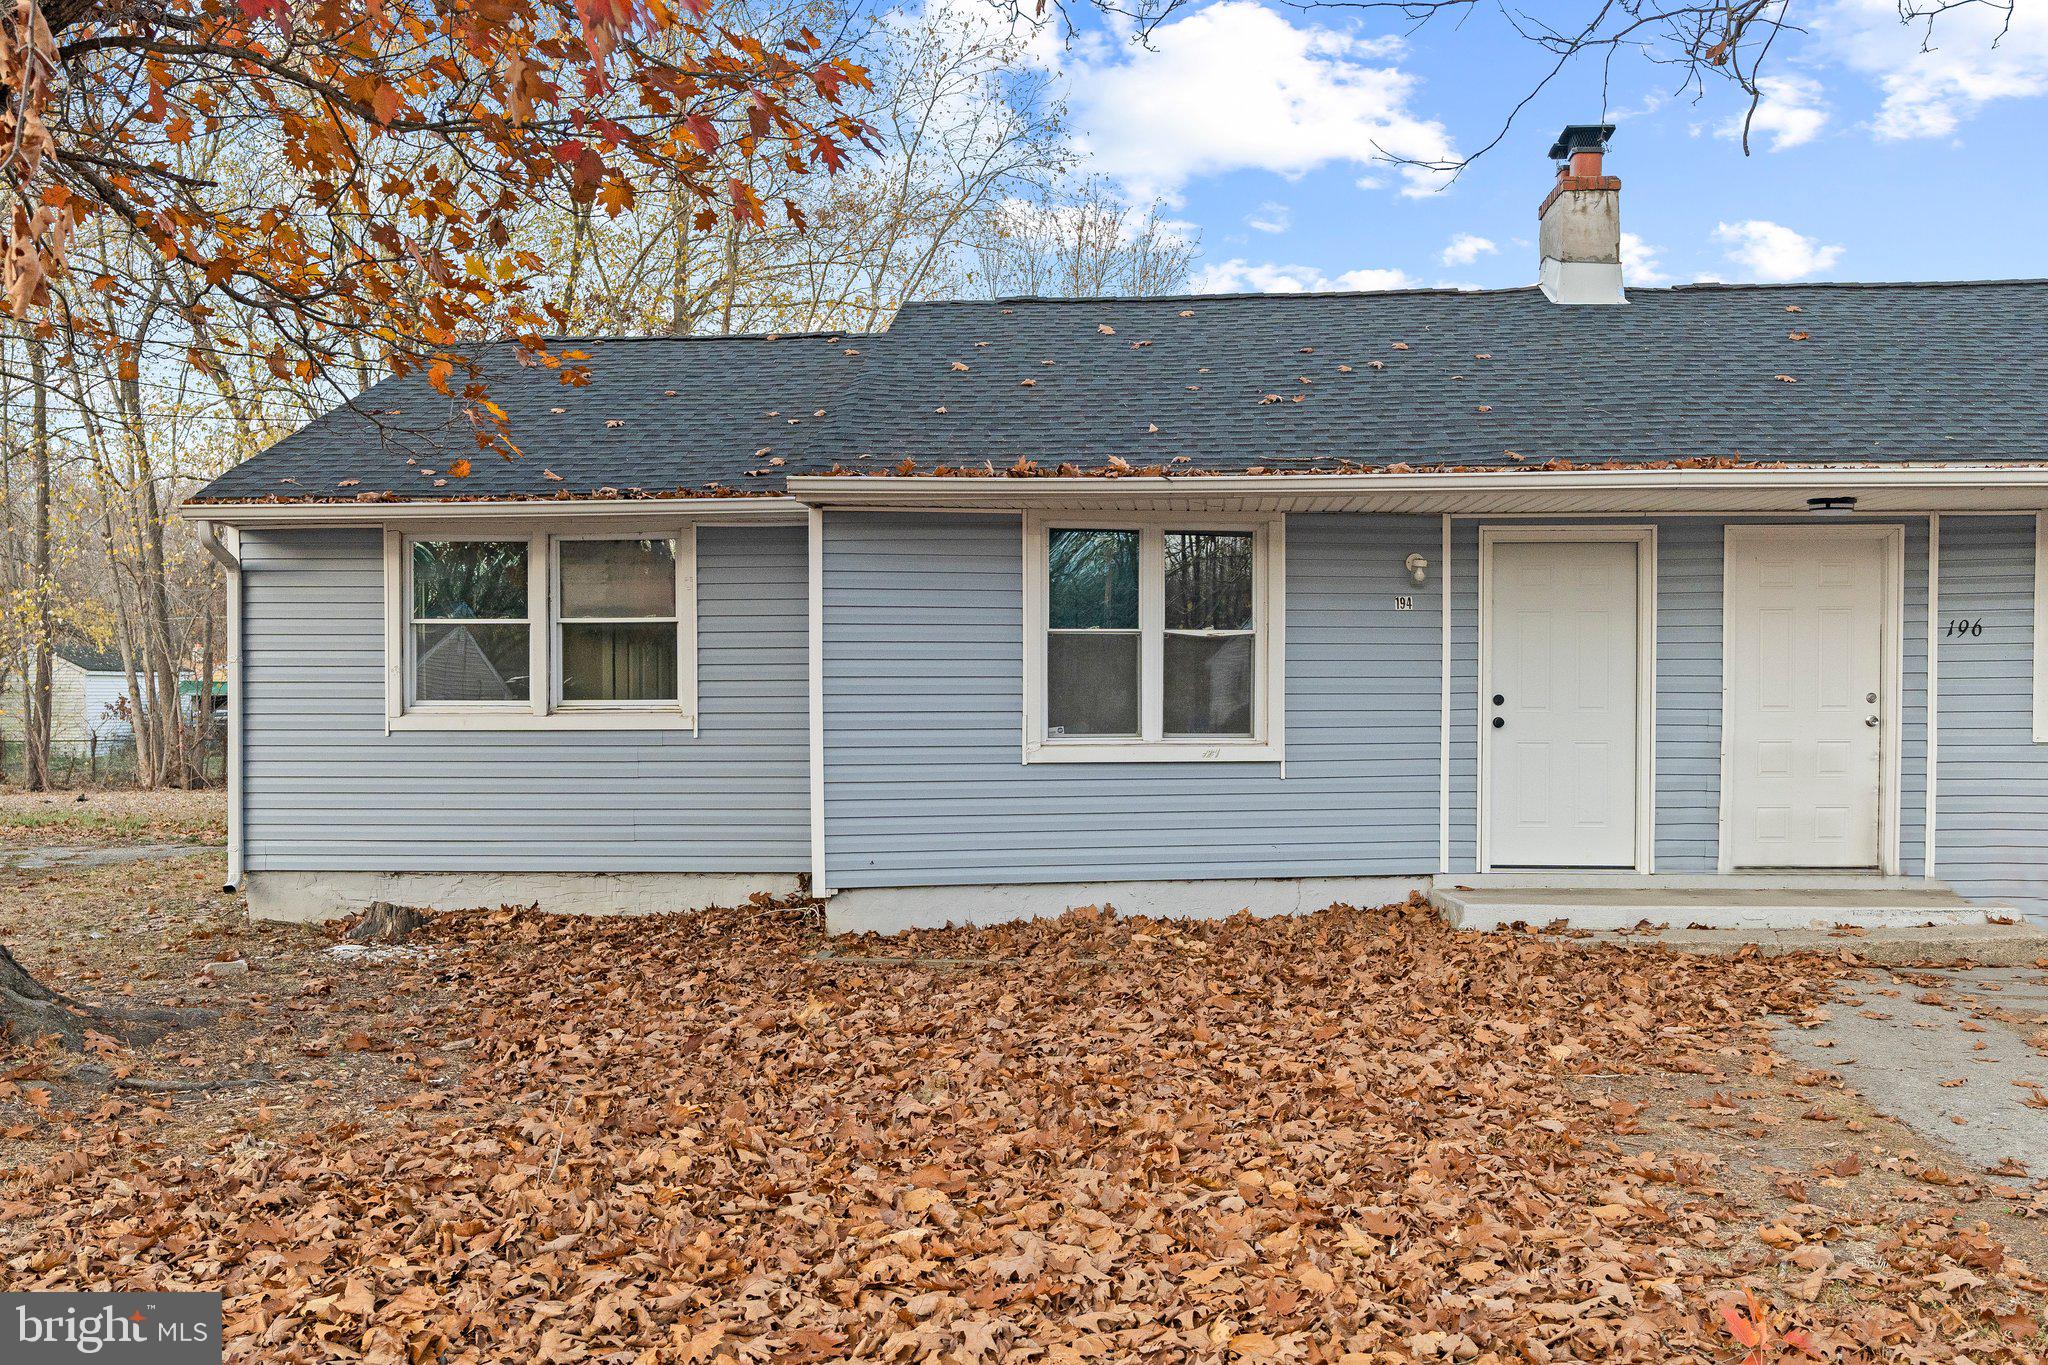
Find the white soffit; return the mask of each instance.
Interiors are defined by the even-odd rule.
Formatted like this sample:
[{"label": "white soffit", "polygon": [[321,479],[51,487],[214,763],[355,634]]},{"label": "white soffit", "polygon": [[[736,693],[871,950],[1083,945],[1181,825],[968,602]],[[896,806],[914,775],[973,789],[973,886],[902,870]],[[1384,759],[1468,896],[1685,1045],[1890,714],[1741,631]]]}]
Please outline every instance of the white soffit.
[{"label": "white soffit", "polygon": [[1299,512],[1384,512],[1472,515],[1551,515],[1625,513],[1809,513],[1809,497],[1854,497],[1856,513],[2027,512],[2048,508],[2048,466],[1914,466],[1699,469],[1447,472],[1443,473],[1082,477],[800,476],[789,479],[790,494],[807,505],[851,509],[1011,510],[1074,505],[1128,511]]}]

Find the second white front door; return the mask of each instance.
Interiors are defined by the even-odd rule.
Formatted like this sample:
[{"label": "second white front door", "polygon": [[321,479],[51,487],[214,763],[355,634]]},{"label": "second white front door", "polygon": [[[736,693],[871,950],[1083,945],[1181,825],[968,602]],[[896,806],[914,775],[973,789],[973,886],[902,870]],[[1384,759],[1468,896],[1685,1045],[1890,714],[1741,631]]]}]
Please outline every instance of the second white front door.
[{"label": "second white front door", "polygon": [[1643,544],[1633,539],[1499,539],[1489,541],[1487,627],[1482,645],[1481,721],[1485,763],[1487,865],[1494,868],[1635,868],[1638,860],[1640,608]]},{"label": "second white front door", "polygon": [[1725,608],[1727,767],[1726,825],[1729,865],[1738,868],[1879,868],[1884,762],[1888,597],[1896,530],[1870,527],[1729,528]]}]

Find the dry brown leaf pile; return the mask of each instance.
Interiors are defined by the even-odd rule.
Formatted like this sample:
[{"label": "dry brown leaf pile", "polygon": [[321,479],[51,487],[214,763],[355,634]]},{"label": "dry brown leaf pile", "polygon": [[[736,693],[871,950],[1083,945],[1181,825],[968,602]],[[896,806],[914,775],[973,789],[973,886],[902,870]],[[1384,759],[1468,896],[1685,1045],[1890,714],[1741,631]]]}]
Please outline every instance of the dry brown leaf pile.
[{"label": "dry brown leaf pile", "polygon": [[1737,1360],[1723,1304],[1754,1285],[1777,1334],[1804,1332],[1831,1359],[2037,1361],[2042,1280],[2018,1258],[1930,1207],[1892,1228],[1851,1230],[1795,1211],[1779,1248],[1745,1228],[1697,1153],[1643,1150],[1602,1077],[1759,1073],[1759,1019],[1813,1007],[1843,966],[1832,959],[1705,958],[1452,931],[1415,906],[1197,925],[1076,914],[1054,923],[824,943],[803,912],[728,912],[639,920],[552,918],[508,911],[441,918],[428,933],[432,972],[459,988],[478,1045],[457,1084],[424,1086],[380,1128],[226,1142],[199,1161],[163,1154],[125,1110],[96,1123],[70,1158],[0,1180],[0,1244],[9,1289],[221,1287],[227,1294],[229,1358],[240,1361],[1076,1361]]}]

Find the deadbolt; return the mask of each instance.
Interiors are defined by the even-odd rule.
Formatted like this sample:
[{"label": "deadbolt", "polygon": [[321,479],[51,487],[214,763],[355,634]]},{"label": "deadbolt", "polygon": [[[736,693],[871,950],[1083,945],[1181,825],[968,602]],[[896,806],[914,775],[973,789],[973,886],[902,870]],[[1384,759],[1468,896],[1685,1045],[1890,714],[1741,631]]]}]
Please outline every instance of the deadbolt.
[{"label": "deadbolt", "polygon": [[1500,694],[1495,694],[1492,699],[1492,704],[1497,707],[1504,705],[1504,696]]},{"label": "deadbolt", "polygon": [[1866,702],[1874,704],[1878,701],[1878,695],[1874,692],[1870,692],[1866,694]]}]

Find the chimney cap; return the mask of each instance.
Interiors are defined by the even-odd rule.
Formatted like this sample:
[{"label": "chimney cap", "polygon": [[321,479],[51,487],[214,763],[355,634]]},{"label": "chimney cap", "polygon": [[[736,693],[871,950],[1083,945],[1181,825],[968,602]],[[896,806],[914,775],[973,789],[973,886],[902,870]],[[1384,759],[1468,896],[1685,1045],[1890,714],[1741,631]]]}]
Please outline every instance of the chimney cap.
[{"label": "chimney cap", "polygon": [[1615,131],[1615,124],[1575,124],[1566,126],[1549,152],[1549,157],[1556,162],[1566,160],[1574,153],[1584,151],[1602,152]]}]

